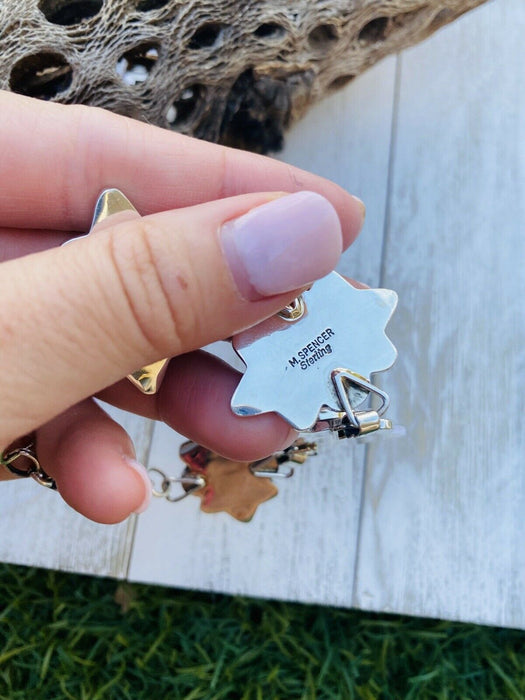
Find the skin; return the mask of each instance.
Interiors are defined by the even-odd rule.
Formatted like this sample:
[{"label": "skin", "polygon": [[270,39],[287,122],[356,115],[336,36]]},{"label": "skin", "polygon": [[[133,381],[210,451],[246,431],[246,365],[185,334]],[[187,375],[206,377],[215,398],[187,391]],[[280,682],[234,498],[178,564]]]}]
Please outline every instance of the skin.
[{"label": "skin", "polygon": [[[291,443],[296,435],[282,419],[272,414],[243,419],[233,415],[228,404],[240,377],[232,368],[197,348],[231,335],[272,315],[294,298],[299,290],[251,302],[241,299],[223,260],[216,233],[222,224],[282,195],[306,189],[320,193],[333,204],[341,222],[344,248],[352,243],[362,226],[363,204],[333,183],[271,159],[209,144],[88,107],[55,105],[0,92],[1,133],[0,184],[0,356],[4,372],[0,397],[0,452],[22,436],[36,431],[38,455],[43,469],[56,479],[61,496],[84,516],[103,523],[119,522],[141,507],[145,493],[144,480],[125,461],[135,457],[130,437],[92,400],[93,395],[127,410],[159,420],[228,458],[247,461],[260,458]],[[60,249],[62,241],[89,231],[94,203],[102,190],[111,186],[122,190],[143,216],[137,221],[111,223],[101,232]],[[145,397],[123,378],[130,372],[162,357],[173,357],[158,395]],[[12,478],[6,470],[0,470],[0,479]]]}]

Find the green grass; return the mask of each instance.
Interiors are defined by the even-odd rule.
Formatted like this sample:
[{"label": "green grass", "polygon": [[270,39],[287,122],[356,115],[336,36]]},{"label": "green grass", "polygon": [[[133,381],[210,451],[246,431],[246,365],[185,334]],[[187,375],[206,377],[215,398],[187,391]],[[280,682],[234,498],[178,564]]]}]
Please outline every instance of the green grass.
[{"label": "green grass", "polygon": [[328,608],[208,595],[150,586],[122,584],[114,581],[4,565],[0,569],[0,698],[8,700],[47,700],[67,698],[78,700],[134,699],[214,699],[257,700],[297,698],[387,700],[394,699],[525,699],[525,632],[395,616],[377,615]]}]

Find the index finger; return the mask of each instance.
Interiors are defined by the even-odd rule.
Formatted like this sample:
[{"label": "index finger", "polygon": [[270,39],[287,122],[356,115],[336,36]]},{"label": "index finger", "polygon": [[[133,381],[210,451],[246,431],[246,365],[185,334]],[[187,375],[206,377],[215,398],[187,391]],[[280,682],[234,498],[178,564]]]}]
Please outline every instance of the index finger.
[{"label": "index finger", "polygon": [[341,220],[345,247],[353,241],[361,226],[364,210],[361,202],[330,181],[273,159],[204,142],[91,107],[58,105],[0,91],[0,112],[2,119],[0,138],[0,225],[17,228],[41,228],[72,231],[85,231],[89,228],[94,202],[104,188],[117,188],[123,191],[142,215],[193,205],[239,194],[262,191],[294,192],[301,190],[317,191],[331,201]]}]

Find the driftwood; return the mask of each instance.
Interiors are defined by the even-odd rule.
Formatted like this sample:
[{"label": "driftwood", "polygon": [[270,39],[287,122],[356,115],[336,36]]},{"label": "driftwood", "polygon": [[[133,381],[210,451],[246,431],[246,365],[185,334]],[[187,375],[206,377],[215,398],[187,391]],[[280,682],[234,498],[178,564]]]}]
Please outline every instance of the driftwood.
[{"label": "driftwood", "polygon": [[263,152],[280,149],[284,130],[321,97],[343,86],[386,55],[423,40],[434,31],[486,0],[265,0],[225,0],[219,3],[212,0],[0,0],[0,88],[65,103],[92,104],[198,137]]}]

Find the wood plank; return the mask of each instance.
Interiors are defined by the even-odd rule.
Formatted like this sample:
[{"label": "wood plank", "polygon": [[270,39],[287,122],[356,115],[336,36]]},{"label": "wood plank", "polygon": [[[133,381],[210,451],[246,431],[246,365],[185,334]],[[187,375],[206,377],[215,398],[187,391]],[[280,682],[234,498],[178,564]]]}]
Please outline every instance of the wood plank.
[{"label": "wood plank", "polygon": [[[177,504],[156,501],[139,519],[130,568],[130,579],[200,589],[267,597],[347,605],[351,603],[365,447],[332,439],[324,448],[321,455],[298,468],[294,478],[279,484],[280,496],[262,505],[250,524],[238,523],[225,514],[209,515],[200,512],[197,498],[191,497]],[[374,284],[379,278],[391,128],[395,59],[389,59],[347,88],[316,107],[290,135],[282,159],[328,176],[360,195],[369,203],[369,216],[360,243],[345,257],[340,270]],[[176,455],[182,438],[162,426],[156,426],[150,463],[159,465],[175,475],[182,470]]]},{"label": "wood plank", "polygon": [[400,305],[389,332],[399,348],[399,363],[383,382],[392,397],[393,411],[409,431],[405,439],[374,446],[369,454],[354,606],[364,608],[525,628],[525,550],[523,546],[525,506],[523,399],[525,388],[525,276],[522,269],[525,258],[525,106],[523,46],[518,26],[525,27],[525,7],[521,0],[496,0],[468,15],[402,56],[400,85],[384,267],[384,284],[399,291]]},{"label": "wood plank", "polygon": [[[119,525],[111,526],[96,524],[86,519],[67,506],[57,494],[40,487],[30,479],[3,483],[0,492],[0,561],[85,573],[121,577],[126,575],[136,515]],[[151,423],[112,409],[111,414],[122,423],[134,440],[139,459],[146,459],[151,438]]]}]

